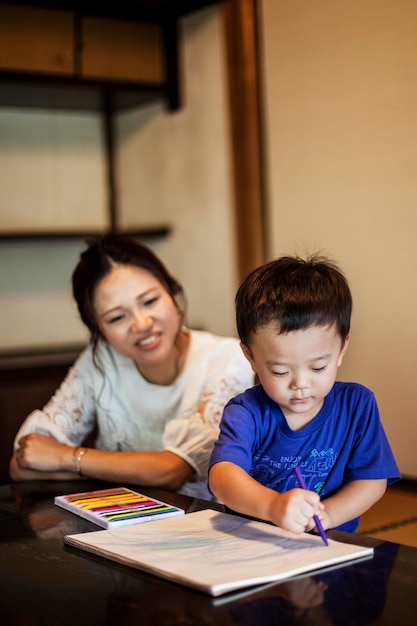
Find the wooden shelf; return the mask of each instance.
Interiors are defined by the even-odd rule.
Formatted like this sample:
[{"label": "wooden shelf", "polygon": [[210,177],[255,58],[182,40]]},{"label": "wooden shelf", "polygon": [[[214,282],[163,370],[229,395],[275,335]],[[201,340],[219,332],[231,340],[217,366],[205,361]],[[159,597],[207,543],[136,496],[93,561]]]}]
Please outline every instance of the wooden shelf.
[{"label": "wooden shelf", "polygon": [[36,6],[77,12],[89,15],[160,23],[164,21],[175,20],[214,4],[218,4],[223,0],[120,0],[107,3],[88,0],[10,0],[14,5]]},{"label": "wooden shelf", "polygon": [[[85,239],[91,237],[98,237],[104,235],[105,231],[88,231],[72,232],[53,231],[49,232],[20,232],[0,233],[0,241],[16,241],[20,240],[24,241],[49,240],[68,240]],[[168,236],[172,231],[171,227],[164,225],[152,226],[143,228],[118,230],[117,234],[140,238],[143,239],[159,238]]]},{"label": "wooden shelf", "polygon": [[38,75],[0,71],[0,107],[20,107],[101,112],[106,105],[113,112],[140,107],[156,101],[170,100],[168,84],[161,85],[143,84],[130,84],[125,82],[107,81],[106,82],[81,79],[49,76],[42,77]]}]

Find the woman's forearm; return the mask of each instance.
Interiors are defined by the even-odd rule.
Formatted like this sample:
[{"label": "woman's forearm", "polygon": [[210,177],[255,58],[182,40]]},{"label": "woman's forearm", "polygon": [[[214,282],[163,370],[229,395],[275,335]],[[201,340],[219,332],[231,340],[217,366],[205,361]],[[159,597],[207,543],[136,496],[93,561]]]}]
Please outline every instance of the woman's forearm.
[{"label": "woman's forearm", "polygon": [[193,468],[179,456],[169,451],[153,452],[113,452],[81,447],[66,446],[49,437],[32,433],[19,441],[19,447],[15,452],[10,463],[10,474],[13,481],[46,479],[50,480],[71,479],[83,477],[113,482],[120,481],[146,485],[163,487],[174,490],[180,489],[184,483],[192,479],[194,472]]},{"label": "woman's forearm", "polygon": [[93,449],[88,449],[87,453],[83,455],[80,467],[83,476],[114,482],[121,481],[129,483],[163,487],[174,490],[179,489],[194,476],[194,469],[176,454],[167,451],[155,452],[110,452]]},{"label": "woman's forearm", "polygon": [[50,437],[36,433],[31,433],[19,439],[17,448],[10,463],[10,472],[13,480],[60,479],[65,479],[83,476],[84,477],[114,482],[120,481],[153,486],[165,487],[177,491],[184,483],[192,479],[195,473],[193,468],[179,456],[169,451],[151,452],[139,452],[133,451],[119,452],[105,451],[92,448],[75,447],[62,444]]}]

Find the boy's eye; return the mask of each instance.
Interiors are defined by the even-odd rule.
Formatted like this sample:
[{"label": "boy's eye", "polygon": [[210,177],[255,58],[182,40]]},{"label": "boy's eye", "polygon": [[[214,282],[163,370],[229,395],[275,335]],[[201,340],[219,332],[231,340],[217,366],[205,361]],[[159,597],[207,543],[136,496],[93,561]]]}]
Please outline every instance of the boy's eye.
[{"label": "boy's eye", "polygon": [[323,367],[316,368],[312,368],[313,371],[316,372],[320,372],[325,370],[326,368],[326,366],[321,366]]},{"label": "boy's eye", "polygon": [[272,374],[277,377],[283,377],[289,373],[287,372],[279,372],[273,371]]}]

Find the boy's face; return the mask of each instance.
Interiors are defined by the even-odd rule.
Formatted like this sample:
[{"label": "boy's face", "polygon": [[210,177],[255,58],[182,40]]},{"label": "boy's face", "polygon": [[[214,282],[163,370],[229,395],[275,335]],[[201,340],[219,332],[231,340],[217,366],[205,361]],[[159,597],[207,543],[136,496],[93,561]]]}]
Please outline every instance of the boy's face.
[{"label": "boy's face", "polygon": [[267,325],[259,328],[251,339],[250,347],[241,345],[245,355],[250,362],[268,396],[280,406],[292,430],[300,430],[317,415],[324,403],[324,399],[331,389],[335,381],[338,367],[340,366],[348,344],[349,336],[343,345],[335,326],[317,326],[278,335],[277,323],[272,322]]}]

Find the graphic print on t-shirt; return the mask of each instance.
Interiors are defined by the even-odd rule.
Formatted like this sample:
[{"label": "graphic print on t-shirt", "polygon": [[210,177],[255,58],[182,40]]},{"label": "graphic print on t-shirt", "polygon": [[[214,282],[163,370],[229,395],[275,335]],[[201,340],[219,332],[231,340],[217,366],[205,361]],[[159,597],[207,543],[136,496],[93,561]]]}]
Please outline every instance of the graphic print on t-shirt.
[{"label": "graphic print on t-shirt", "polygon": [[281,455],[278,460],[273,459],[264,451],[260,450],[254,457],[252,470],[250,473],[253,478],[262,484],[281,493],[300,486],[294,473],[294,468],[299,465],[308,489],[324,495],[324,487],[326,479],[337,460],[338,454],[331,446],[328,449],[319,451],[315,448],[307,455],[287,456]]}]

